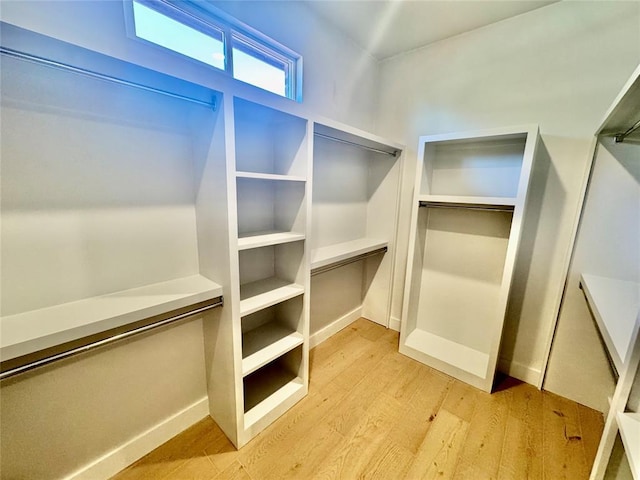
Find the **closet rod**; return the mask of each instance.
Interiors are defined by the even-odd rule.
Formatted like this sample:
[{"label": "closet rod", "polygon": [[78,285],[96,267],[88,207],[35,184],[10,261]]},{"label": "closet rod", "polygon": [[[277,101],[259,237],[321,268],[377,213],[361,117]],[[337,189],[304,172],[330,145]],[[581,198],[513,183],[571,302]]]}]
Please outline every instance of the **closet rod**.
[{"label": "closet rod", "polygon": [[218,307],[223,306],[223,297],[216,297],[214,302],[199,308],[185,312],[118,334],[57,353],[7,370],[0,373],[0,380],[2,380],[66,358],[117,342],[152,330],[164,326],[180,321],[192,316],[212,309]]},{"label": "closet rod", "polygon": [[160,89],[133,82],[75,66],[26,53],[4,47],[0,47],[0,53],[15,58],[55,68],[114,83],[121,85],[132,87],[159,94],[186,101],[210,108],[216,109],[215,97],[209,102],[201,100]]},{"label": "closet rod", "polygon": [[330,140],[349,145],[355,146],[371,151],[395,157],[397,157],[400,151],[396,150],[391,152],[371,147],[354,142],[335,137],[320,133],[314,131],[314,135],[322,138]]},{"label": "closet rod", "polygon": [[324,266],[315,268],[311,270],[311,276],[323,273],[361,260],[381,254],[386,253],[389,248],[385,246],[378,249],[362,254],[352,257]]},{"label": "closet rod", "polygon": [[619,133],[614,135],[615,141],[617,143],[622,143],[625,139],[626,137],[630,135],[639,128],[640,128],[640,120],[637,121],[637,122],[624,132],[623,133]]},{"label": "closet rod", "polygon": [[511,207],[495,206],[497,207],[486,206],[482,206],[462,204],[451,204],[449,205],[433,203],[422,201],[419,202],[419,207],[437,208],[450,209],[464,209],[484,211],[490,211],[494,212],[496,211],[507,212],[512,213],[514,209]]}]

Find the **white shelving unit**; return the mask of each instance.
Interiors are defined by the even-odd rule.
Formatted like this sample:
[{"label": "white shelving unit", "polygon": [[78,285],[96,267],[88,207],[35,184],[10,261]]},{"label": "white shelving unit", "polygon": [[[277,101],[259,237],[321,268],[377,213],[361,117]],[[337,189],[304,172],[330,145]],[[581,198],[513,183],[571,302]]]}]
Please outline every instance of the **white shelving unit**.
[{"label": "white shelving unit", "polygon": [[505,314],[522,227],[530,176],[538,140],[537,126],[528,126],[486,131],[420,137],[409,252],[400,341],[400,352],[488,392],[492,388]]},{"label": "white shelving unit", "polygon": [[223,328],[207,333],[205,340],[211,350],[209,365],[209,396],[212,415],[238,449],[305,395],[308,389],[309,311],[309,250],[307,246],[310,200],[308,175],[311,158],[308,120],[236,97],[226,98],[227,154],[230,189],[229,194],[230,230],[237,233],[231,237],[230,257],[232,298],[227,304],[231,310],[230,323]]},{"label": "white shelving unit", "polygon": [[394,268],[403,147],[386,139],[334,122],[324,120],[314,122],[313,187],[311,242],[312,295],[311,314],[312,331],[320,338],[325,338],[361,316],[385,326],[389,326],[392,294],[392,277]]},{"label": "white shelving unit", "polygon": [[[608,111],[597,133],[598,141],[582,221],[592,208],[601,209],[602,177],[609,181],[605,195],[610,194],[610,189],[615,187],[627,202],[616,214],[616,230],[608,225],[606,232],[615,243],[604,250],[601,242],[594,245],[602,259],[580,275],[580,282],[585,298],[599,331],[606,352],[619,375],[606,419],[603,433],[590,476],[590,480],[600,480],[627,469],[610,460],[619,433],[633,480],[640,480],[640,271],[638,246],[640,242],[640,173],[639,156],[640,129],[631,127],[640,121],[640,67],[639,65]],[[593,241],[579,236],[576,247],[594,248]]]}]

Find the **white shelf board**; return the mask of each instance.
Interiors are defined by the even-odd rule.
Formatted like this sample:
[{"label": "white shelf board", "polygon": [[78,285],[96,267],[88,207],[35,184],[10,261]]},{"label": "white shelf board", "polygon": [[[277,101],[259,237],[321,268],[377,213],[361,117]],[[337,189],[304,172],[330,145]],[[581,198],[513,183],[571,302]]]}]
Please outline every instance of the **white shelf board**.
[{"label": "white shelf board", "polygon": [[388,242],[384,240],[365,238],[355,240],[332,245],[316,249],[311,252],[311,269],[314,269],[326,266],[351,258],[377,250],[388,246]]},{"label": "white shelf board", "polygon": [[302,334],[289,328],[283,326],[275,322],[270,322],[243,334],[243,350],[242,371],[244,377],[303,343],[304,339]]},{"label": "white shelf board", "polygon": [[405,345],[409,347],[481,378],[485,378],[489,361],[489,356],[488,354],[419,329],[416,329],[408,335],[405,341]]},{"label": "white shelf board", "polygon": [[48,348],[129,324],[217,297],[222,296],[222,287],[201,275],[187,277],[117,292],[0,318],[0,355],[3,361],[29,354]]},{"label": "white shelf board", "polygon": [[640,413],[622,412],[617,413],[617,420],[621,436],[629,464],[635,480],[640,480]]},{"label": "white shelf board", "polygon": [[[246,412],[244,416],[244,424],[246,430],[267,415],[305,387],[301,378],[296,377],[288,381],[285,381],[279,388],[272,393],[268,395],[253,407]],[[253,395],[260,395],[261,392],[259,388],[258,391],[253,392]],[[283,378],[287,379],[289,375],[284,374]],[[280,380],[276,378],[269,379],[275,381]]]},{"label": "white shelf board", "polygon": [[305,239],[305,234],[293,232],[267,231],[263,231],[261,232],[253,232],[241,235],[238,239],[238,249],[243,250],[298,241]]},{"label": "white shelf board", "polygon": [[637,321],[640,309],[640,283],[609,278],[588,274],[581,274],[581,284],[594,317],[613,362],[618,372],[622,372],[624,359],[626,358],[630,345],[630,340],[635,323]]},{"label": "white shelf board", "polygon": [[298,284],[286,281],[276,277],[269,278],[245,284],[240,286],[240,315],[245,316],[260,310],[297,296],[304,293],[304,287]]},{"label": "white shelf board", "polygon": [[300,176],[287,175],[279,174],[273,174],[254,172],[240,171],[236,171],[236,177],[241,178],[258,179],[280,181],[286,181],[305,182],[307,178]]},{"label": "white shelf board", "polygon": [[418,201],[436,205],[466,206],[487,207],[507,207],[514,208],[517,199],[513,197],[493,197],[471,196],[433,195],[429,195],[425,194],[418,197]]}]

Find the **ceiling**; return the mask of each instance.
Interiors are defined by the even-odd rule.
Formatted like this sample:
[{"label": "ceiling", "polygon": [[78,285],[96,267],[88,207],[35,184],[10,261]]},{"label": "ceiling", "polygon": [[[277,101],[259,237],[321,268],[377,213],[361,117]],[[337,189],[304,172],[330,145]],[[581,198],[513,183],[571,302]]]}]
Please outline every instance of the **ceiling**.
[{"label": "ceiling", "polygon": [[376,58],[383,59],[468,31],[554,3],[559,0],[548,1],[532,0],[472,0],[468,1],[450,0],[307,0],[308,5],[319,15],[328,20]]}]

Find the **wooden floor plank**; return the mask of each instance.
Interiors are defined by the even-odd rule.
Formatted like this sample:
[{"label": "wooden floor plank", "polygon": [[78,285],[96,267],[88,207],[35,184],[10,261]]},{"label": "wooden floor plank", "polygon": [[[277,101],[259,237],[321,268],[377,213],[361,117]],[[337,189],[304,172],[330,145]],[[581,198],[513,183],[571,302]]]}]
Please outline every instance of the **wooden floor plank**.
[{"label": "wooden floor plank", "polygon": [[367,478],[388,479],[449,478],[476,480],[495,478],[513,480],[532,479],[587,479],[603,426],[602,414],[508,377],[489,395],[399,354],[397,333],[361,319],[313,349],[310,394],[238,452],[210,418],[199,422],[115,476],[115,480],[209,480],[352,479]]}]

